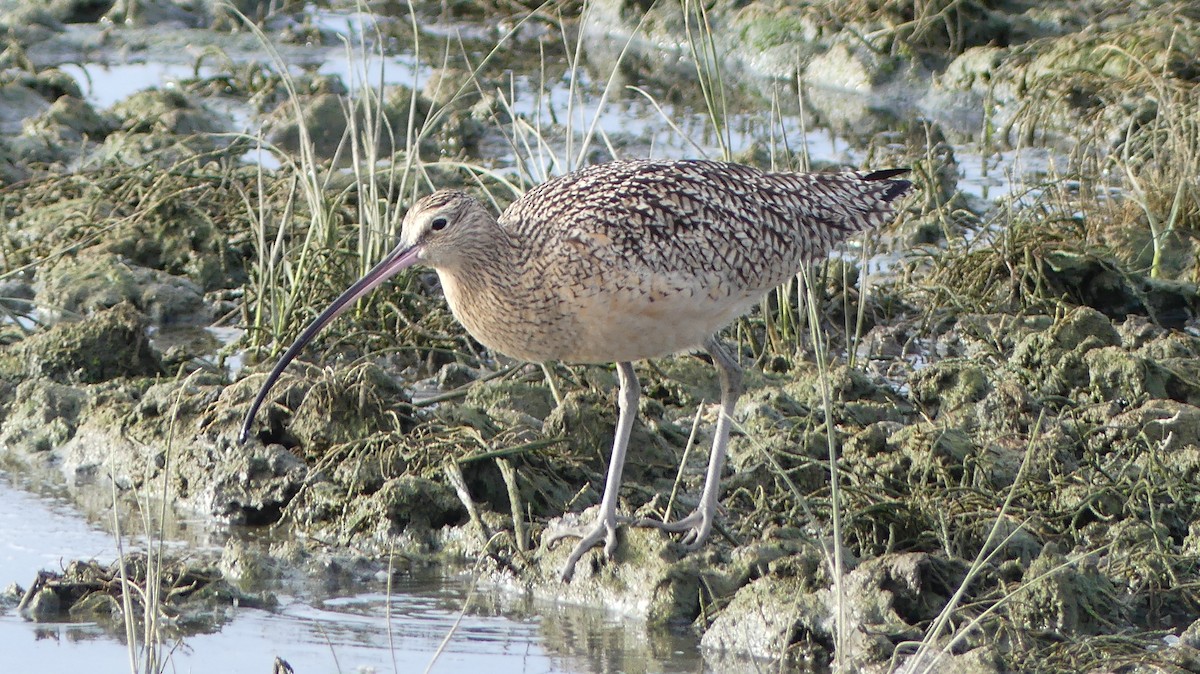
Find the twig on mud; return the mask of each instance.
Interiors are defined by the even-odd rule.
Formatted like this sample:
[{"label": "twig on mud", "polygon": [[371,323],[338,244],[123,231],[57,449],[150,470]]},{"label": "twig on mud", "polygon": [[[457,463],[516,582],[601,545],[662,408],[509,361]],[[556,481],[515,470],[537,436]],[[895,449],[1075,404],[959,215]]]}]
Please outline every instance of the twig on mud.
[{"label": "twig on mud", "polygon": [[566,438],[560,437],[555,437],[536,440],[518,445],[471,455],[456,460],[460,464],[493,458],[505,458],[540,449],[564,442]]},{"label": "twig on mud", "polygon": [[493,380],[509,374],[524,364],[517,364],[490,373],[470,383],[447,392],[418,401],[411,402],[411,405],[415,408],[422,408],[434,405],[439,403],[464,397],[470,389],[472,385]]}]

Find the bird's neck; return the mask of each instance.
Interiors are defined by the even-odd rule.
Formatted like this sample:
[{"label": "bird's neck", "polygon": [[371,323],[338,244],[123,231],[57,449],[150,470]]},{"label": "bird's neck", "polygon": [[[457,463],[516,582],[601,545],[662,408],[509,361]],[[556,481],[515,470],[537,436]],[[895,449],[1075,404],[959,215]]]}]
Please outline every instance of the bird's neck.
[{"label": "bird's neck", "polygon": [[504,288],[518,276],[522,258],[518,249],[509,236],[489,213],[486,224],[480,222],[472,232],[472,238],[459,246],[457,254],[443,265],[437,265],[440,275],[454,277],[458,283],[479,292],[487,288],[498,289]]},{"label": "bird's neck", "polygon": [[506,237],[500,236],[493,238],[489,237],[487,245],[473,246],[467,249],[450,264],[439,265],[437,269],[447,300],[455,314],[470,330],[477,316],[496,312],[497,306],[505,306],[516,291],[522,279],[521,258],[517,249]]}]

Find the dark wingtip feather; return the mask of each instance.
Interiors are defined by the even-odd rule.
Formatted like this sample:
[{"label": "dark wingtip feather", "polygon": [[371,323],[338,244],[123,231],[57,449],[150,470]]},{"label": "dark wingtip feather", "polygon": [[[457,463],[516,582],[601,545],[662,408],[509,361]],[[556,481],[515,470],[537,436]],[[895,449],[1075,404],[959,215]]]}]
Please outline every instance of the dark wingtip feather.
[{"label": "dark wingtip feather", "polygon": [[892,168],[873,171],[862,176],[863,180],[869,181],[884,180],[908,173],[911,170],[908,168]]},{"label": "dark wingtip feather", "polygon": [[898,198],[908,192],[912,185],[911,181],[903,180],[894,180],[884,192],[884,200],[891,201]]},{"label": "dark wingtip feather", "polygon": [[894,168],[874,171],[863,175],[862,179],[866,181],[882,181],[889,180],[890,184],[882,193],[882,198],[886,201],[891,201],[905,194],[912,187],[912,182],[907,180],[890,180],[896,176],[902,175],[907,173],[911,170],[907,168]]}]

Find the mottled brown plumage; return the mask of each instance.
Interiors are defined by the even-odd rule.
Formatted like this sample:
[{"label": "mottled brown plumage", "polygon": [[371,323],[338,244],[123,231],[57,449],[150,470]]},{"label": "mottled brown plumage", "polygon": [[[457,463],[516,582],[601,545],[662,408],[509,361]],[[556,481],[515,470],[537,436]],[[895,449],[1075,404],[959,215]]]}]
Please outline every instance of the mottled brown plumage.
[{"label": "mottled brown plumage", "polygon": [[465,192],[441,191],[414,204],[405,223],[406,242],[420,221],[442,215],[485,232],[472,255],[424,261],[437,269],[451,307],[470,333],[490,348],[523,360],[605,363],[653,358],[694,348],[756,304],[763,294],[795,275],[803,262],[818,258],[849,234],[881,224],[889,212],[887,205],[908,183],[885,180],[863,180],[864,174],[769,174],[747,166],[707,161],[628,161],[597,165],[537,186],[515,202],[497,219]]},{"label": "mottled brown plumage", "polygon": [[351,303],[403,268],[420,263],[436,269],[451,310],[475,338],[494,350],[523,360],[618,364],[620,415],[599,518],[594,526],[552,535],[550,541],[568,535],[581,537],[562,572],[569,580],[581,555],[603,540],[610,555],[615,546],[617,492],[639,391],[631,362],[701,347],[712,356],[722,382],[722,405],[700,505],[694,513],[674,524],[639,522],[682,533],[689,548],[700,545],[711,530],[733,407],[741,390],[741,368],[713,336],[775,288],[853,233],[882,225],[893,213],[892,203],[911,187],[907,181],[894,179],[902,170],[816,174],[768,173],[747,166],[709,161],[617,161],[593,166],[541,184],[515,201],[498,219],[474,198],[460,191],[439,191],[415,203],[404,220],[400,243],[388,257],[348,290],[300,335],[267,379],[243,426],[243,437],[274,380],[311,337]]}]

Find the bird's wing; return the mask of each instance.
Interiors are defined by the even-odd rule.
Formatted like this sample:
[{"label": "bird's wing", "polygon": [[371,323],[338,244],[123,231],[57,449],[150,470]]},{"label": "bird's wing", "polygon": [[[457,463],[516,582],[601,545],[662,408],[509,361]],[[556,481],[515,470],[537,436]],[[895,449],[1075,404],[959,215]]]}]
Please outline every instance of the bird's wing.
[{"label": "bird's wing", "polygon": [[908,184],[860,173],[807,174],[768,173],[743,165],[698,160],[692,161],[637,161],[600,164],[543,184],[530,191],[501,217],[502,224],[520,231],[522,239],[539,243],[531,254],[580,256],[613,274],[617,269],[659,285],[685,279],[702,282],[710,277],[733,283],[768,288],[794,274],[802,262],[824,256],[833,246],[855,232],[882,224],[890,214],[889,202],[905,190]]}]

